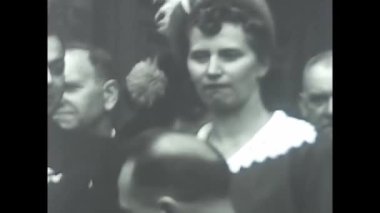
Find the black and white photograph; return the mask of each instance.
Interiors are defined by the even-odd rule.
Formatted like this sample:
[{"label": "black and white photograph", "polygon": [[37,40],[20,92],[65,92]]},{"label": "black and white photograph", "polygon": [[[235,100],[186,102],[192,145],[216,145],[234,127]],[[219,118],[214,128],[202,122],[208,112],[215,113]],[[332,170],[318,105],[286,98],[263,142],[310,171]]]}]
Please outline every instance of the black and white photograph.
[{"label": "black and white photograph", "polygon": [[47,213],[333,213],[333,207],[333,126],[333,53],[332,0],[47,0],[47,55],[48,59],[47,118]]}]

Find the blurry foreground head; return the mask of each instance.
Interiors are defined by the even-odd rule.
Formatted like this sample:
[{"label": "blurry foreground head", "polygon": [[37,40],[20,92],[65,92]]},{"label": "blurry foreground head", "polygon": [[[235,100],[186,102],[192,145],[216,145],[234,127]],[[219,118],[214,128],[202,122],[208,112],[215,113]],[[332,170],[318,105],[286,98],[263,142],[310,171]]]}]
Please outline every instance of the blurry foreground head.
[{"label": "blurry foreground head", "polygon": [[303,88],[300,99],[300,109],[302,114],[304,118],[313,124],[319,130],[326,128],[331,128],[332,124],[332,117],[333,111],[332,106],[333,98],[332,93],[333,69],[332,65],[333,61],[332,50],[325,52],[321,53],[315,56],[308,61],[304,70],[303,77]]},{"label": "blurry foreground head", "polygon": [[143,133],[136,138],[129,149],[129,153],[128,158],[124,161],[118,181],[119,199],[119,204],[122,212],[147,213],[153,212],[182,213],[233,213],[232,206],[228,196],[230,180],[230,174],[227,166],[222,157],[206,144],[198,140],[193,136],[180,133],[155,130],[151,130]]}]

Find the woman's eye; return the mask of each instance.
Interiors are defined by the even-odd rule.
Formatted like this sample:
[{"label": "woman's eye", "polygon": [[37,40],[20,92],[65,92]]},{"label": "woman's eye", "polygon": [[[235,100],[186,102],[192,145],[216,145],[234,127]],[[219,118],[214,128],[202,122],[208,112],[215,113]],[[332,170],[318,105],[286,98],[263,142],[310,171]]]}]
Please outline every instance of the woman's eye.
[{"label": "woman's eye", "polygon": [[226,60],[230,60],[228,61],[234,60],[242,56],[244,54],[241,51],[232,49],[226,49],[228,50],[224,50],[220,51],[220,57]]},{"label": "woman's eye", "polygon": [[205,51],[195,51],[190,53],[190,59],[194,60],[201,63],[204,63],[208,61],[210,56],[209,52]]}]

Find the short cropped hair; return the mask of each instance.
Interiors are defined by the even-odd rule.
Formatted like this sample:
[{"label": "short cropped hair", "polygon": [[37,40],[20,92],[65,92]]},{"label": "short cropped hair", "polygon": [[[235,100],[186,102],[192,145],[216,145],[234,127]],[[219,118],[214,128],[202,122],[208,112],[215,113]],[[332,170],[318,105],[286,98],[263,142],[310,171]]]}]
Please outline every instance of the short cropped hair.
[{"label": "short cropped hair", "polygon": [[329,69],[332,68],[333,59],[332,50],[328,50],[320,53],[308,60],[303,71],[302,82],[302,87],[304,90],[307,86],[308,82],[306,79],[308,79],[308,76],[310,72],[314,66],[319,65]]},{"label": "short cropped hair", "polygon": [[332,61],[333,59],[332,50],[330,50],[320,53],[308,60],[305,66],[305,70],[308,70],[313,66],[317,64],[322,64],[320,65],[332,67]]},{"label": "short cropped hair", "polygon": [[113,63],[114,63],[111,55],[105,50],[87,43],[79,42],[71,42],[66,44],[66,50],[72,50],[76,49],[85,50],[89,52],[89,59],[90,61],[94,66],[98,75],[102,78],[106,80],[114,79],[118,80],[119,78],[117,71],[116,71]]},{"label": "short cropped hair", "polygon": [[[175,132],[161,129],[152,129],[144,132],[135,138],[129,148],[129,154],[127,158],[124,162],[131,160],[135,161],[135,167],[132,176],[133,182],[138,187],[151,187],[167,193],[180,201],[189,202],[203,200],[209,198],[224,198],[228,196],[230,181],[230,173],[227,165],[222,156],[209,146],[204,144],[206,151],[210,156],[208,157],[202,157],[196,153],[184,154],[187,150],[176,150],[174,154],[161,153],[154,150],[154,146],[159,142],[161,138],[170,134],[180,134]],[[195,136],[187,135],[195,138],[194,143],[201,142],[197,140]],[[172,141],[173,145],[182,141]]]}]

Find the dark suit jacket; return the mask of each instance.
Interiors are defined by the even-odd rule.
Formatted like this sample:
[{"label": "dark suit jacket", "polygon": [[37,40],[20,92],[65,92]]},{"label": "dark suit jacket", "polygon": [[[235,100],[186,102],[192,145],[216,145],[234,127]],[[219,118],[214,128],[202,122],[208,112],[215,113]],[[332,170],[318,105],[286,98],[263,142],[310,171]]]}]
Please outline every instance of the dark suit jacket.
[{"label": "dark suit jacket", "polygon": [[117,190],[116,185],[117,181],[117,169],[114,158],[116,150],[114,140],[87,136],[79,134],[68,134],[59,130],[53,126],[49,124],[48,139],[48,166],[57,174],[61,173],[62,177],[60,181],[56,183],[48,183],[48,213],[73,213],[116,212],[117,206]]}]

